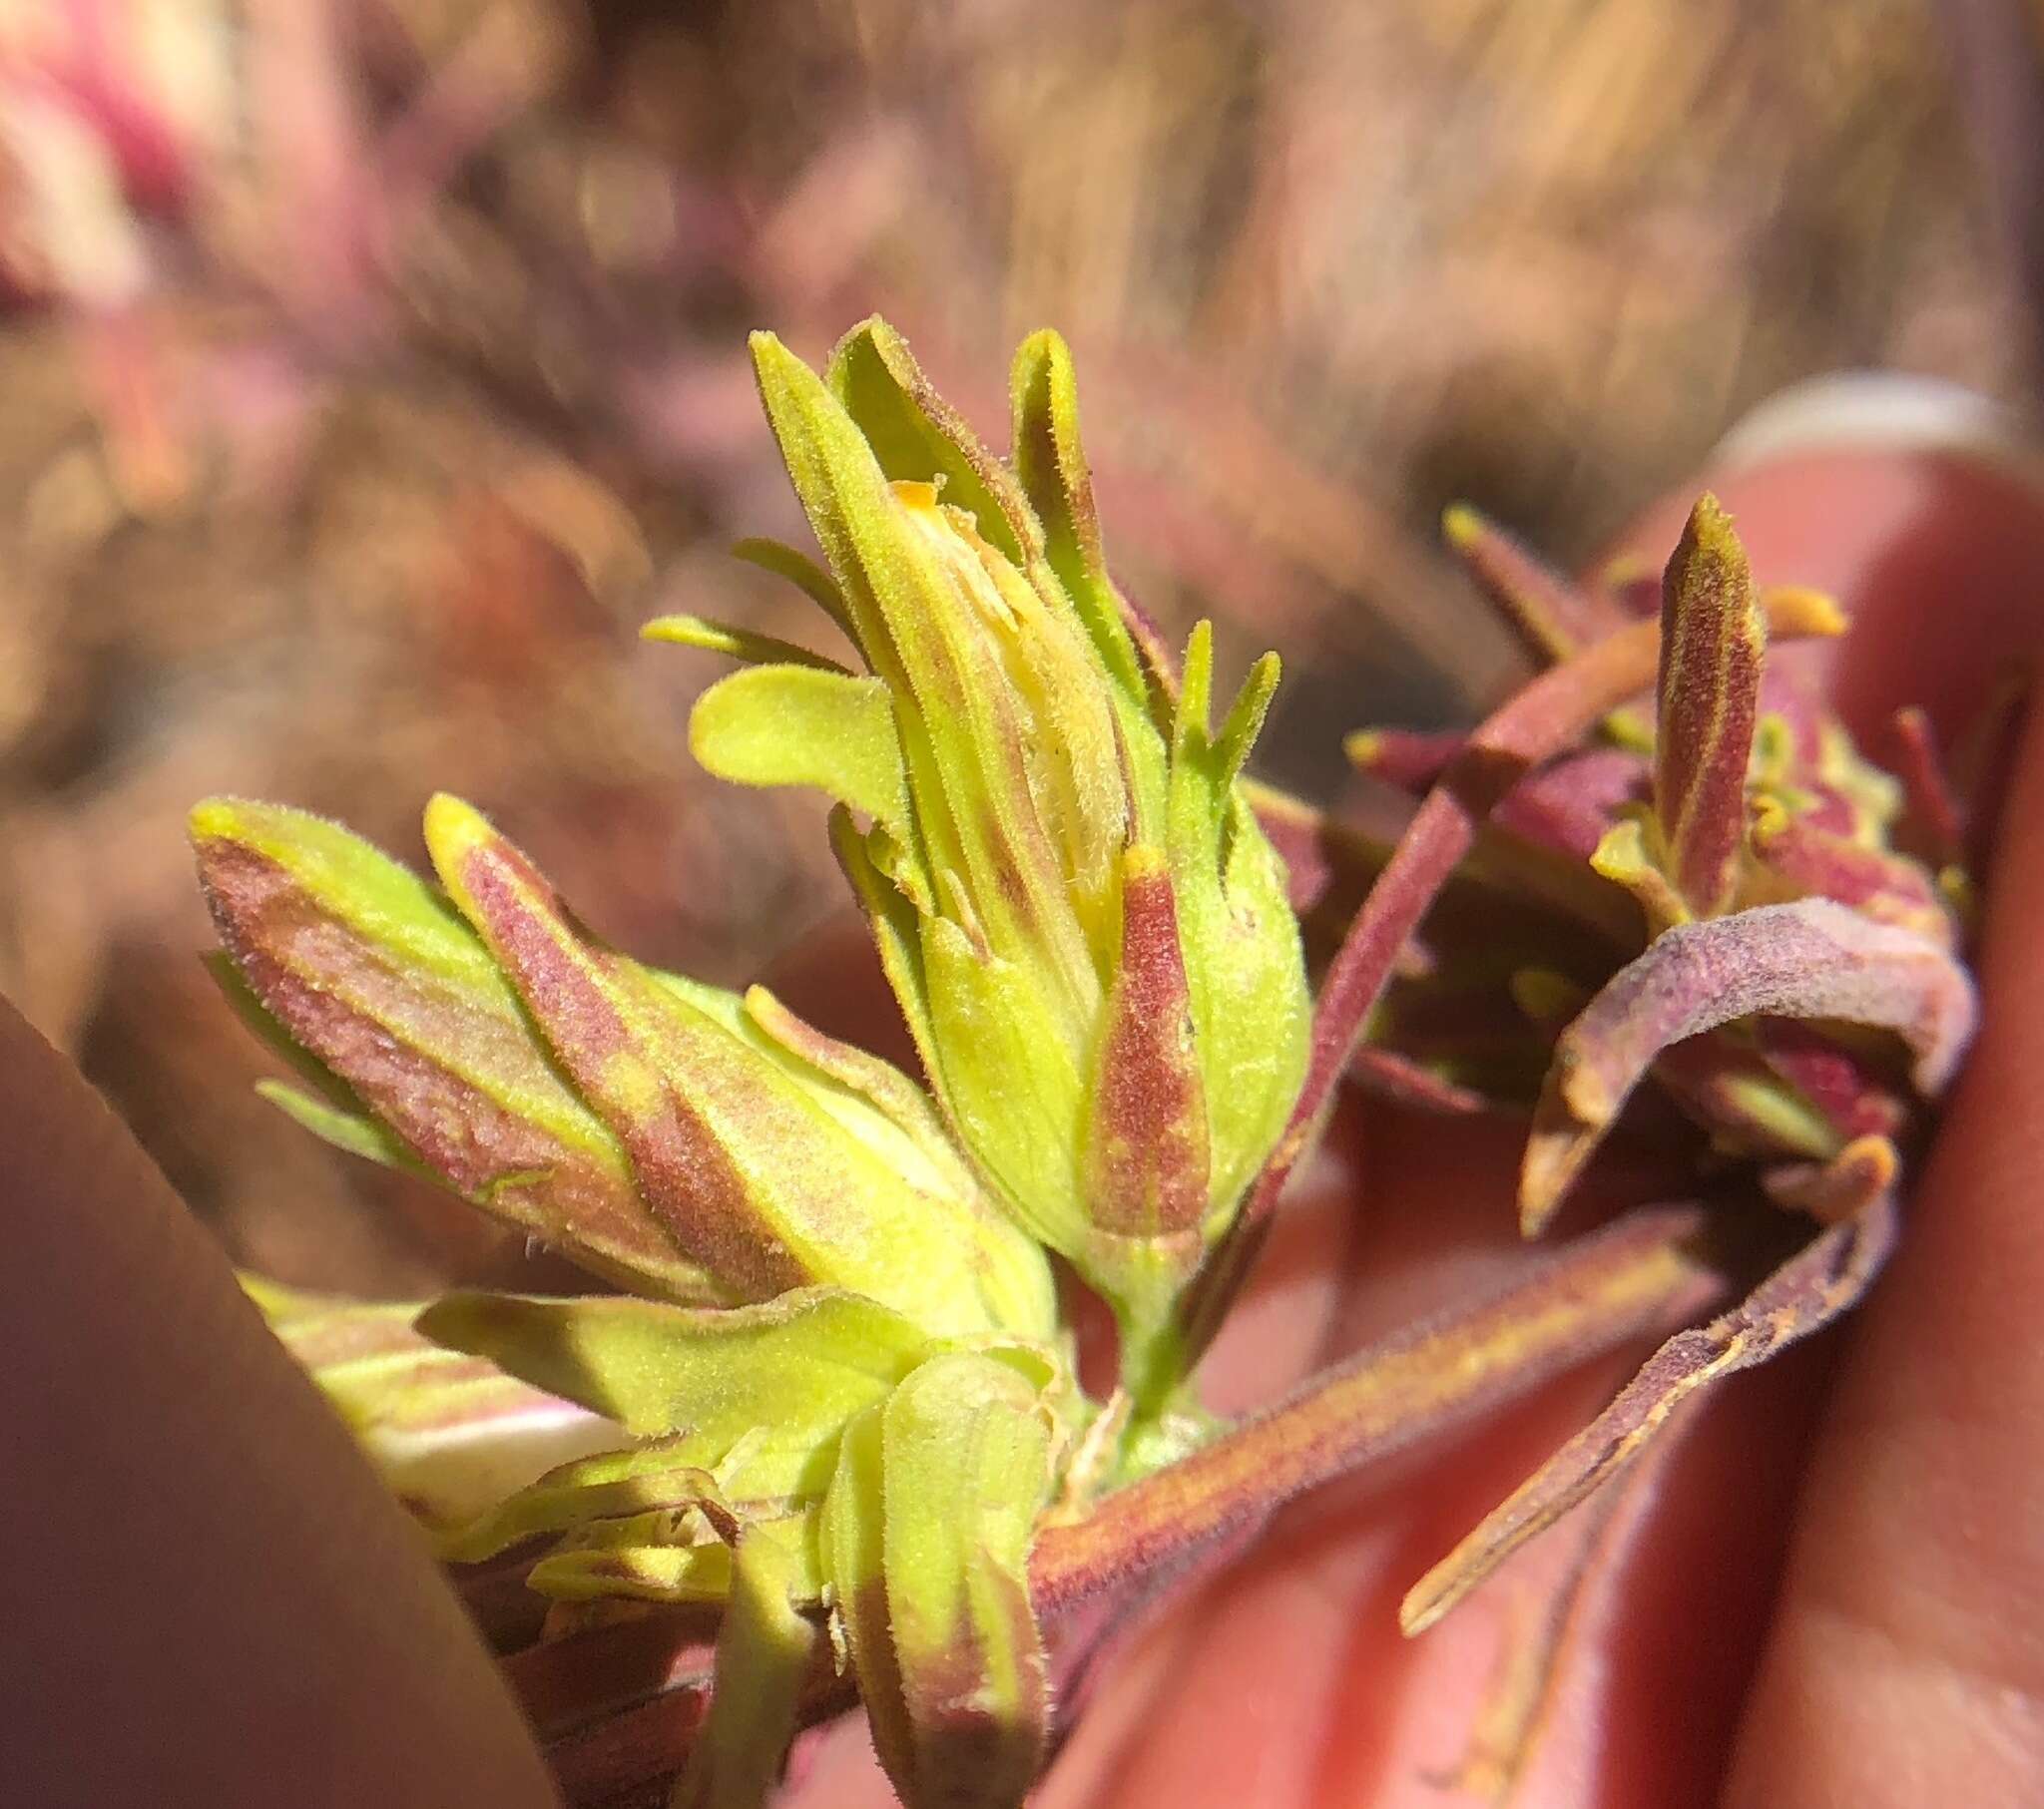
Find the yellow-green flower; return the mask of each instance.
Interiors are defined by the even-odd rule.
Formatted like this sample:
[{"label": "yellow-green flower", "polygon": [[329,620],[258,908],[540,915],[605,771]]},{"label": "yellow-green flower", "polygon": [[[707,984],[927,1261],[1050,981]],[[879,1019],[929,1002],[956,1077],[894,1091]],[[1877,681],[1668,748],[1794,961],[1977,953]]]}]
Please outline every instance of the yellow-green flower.
[{"label": "yellow-green flower", "polygon": [[655,624],[652,634],[752,655],[760,662],[713,687],[698,704],[691,740],[710,769],[747,783],[818,785],[840,800],[833,831],[949,1125],[1015,1219],[1068,1257],[1122,1309],[1126,1331],[1154,1333],[1283,1128],[1304,1071],[1309,1008],[1297,931],[1276,857],[1234,785],[1277,683],[1276,658],[1259,661],[1217,734],[1210,729],[1211,638],[1202,624],[1177,681],[1139,649],[1103,564],[1068,352],[1053,334],[1028,340],[1015,364],[1013,463],[995,459],[933,391],[893,330],[873,320],[846,337],[821,379],[768,334],[753,341],[762,394],[788,470],[829,566],[828,578],[783,548],[765,557],[798,577],[860,650],[863,676],[685,618]]}]

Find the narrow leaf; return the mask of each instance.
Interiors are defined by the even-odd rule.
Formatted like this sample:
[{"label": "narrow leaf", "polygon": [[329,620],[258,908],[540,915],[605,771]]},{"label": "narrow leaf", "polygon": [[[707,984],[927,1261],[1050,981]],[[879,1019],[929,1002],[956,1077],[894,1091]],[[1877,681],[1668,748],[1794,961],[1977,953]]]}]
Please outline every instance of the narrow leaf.
[{"label": "narrow leaf", "polygon": [[1523,1162],[1520,1191],[1521,1223],[1530,1236],[1545,1224],[1645,1072],[1664,1048],[1701,1032],[1753,1015],[1841,1020],[1893,1030],[1911,1047],[1917,1088],[1928,1098],[1943,1090],[1970,1039],[1978,1010],[1970,980],[1946,951],[1910,932],[1871,922],[1845,907],[1821,899],[1756,909],[1670,930],[1610,982],[1560,1038]]},{"label": "narrow leaf", "polygon": [[1266,653],[1253,664],[1214,740],[1214,761],[1222,782],[1232,787],[1243,770],[1266,719],[1281,673],[1280,663],[1277,653]]},{"label": "narrow leaf", "polygon": [[770,539],[753,538],[740,541],[731,549],[734,557],[792,583],[821,608],[847,638],[858,645],[858,632],[848,605],[832,577],[800,551]]},{"label": "narrow leaf", "polygon": [[1554,1375],[1642,1336],[1666,1333],[1722,1297],[1724,1284],[1703,1253],[1704,1208],[1666,1207],[1636,1211],[1560,1250],[1487,1298],[1416,1324],[1313,1378],[1286,1400],[1248,1420],[1180,1462],[1102,1498],[1085,1522],[1045,1527],[1031,1557],[1031,1574],[1039,1612],[1119,1584],[1160,1565],[1182,1563],[1211,1542],[1264,1517],[1286,1500],[1529,1393]]},{"label": "narrow leaf", "polygon": [[731,1597],[718,1637],[712,1698],[707,1723],[672,1797],[673,1809],[766,1809],[778,1779],[821,1637],[819,1625],[796,1609],[791,1598],[802,1564],[780,1529],[754,1523],[741,1530],[734,1555]]},{"label": "narrow leaf", "polygon": [[1906,808],[1900,834],[1912,851],[1940,868],[1961,862],[1964,854],[1964,813],[1925,711],[1912,705],[1897,711],[1893,719],[1894,739],[1899,755],[1895,769],[1903,786]]},{"label": "narrow leaf", "polygon": [[1565,660],[1630,624],[1632,618],[1608,598],[1574,584],[1512,535],[1468,504],[1457,502],[1443,511],[1442,528],[1448,543],[1533,656],[1545,665]]},{"label": "narrow leaf", "polygon": [[1685,1399],[1722,1376],[1763,1363],[1785,1346],[1821,1328],[1855,1304],[1878,1272],[1893,1242],[1899,1219],[1891,1196],[1883,1196],[1856,1218],[1822,1231],[1758,1287],[1742,1304],[1705,1327],[1682,1332],[1665,1344],[1603,1413],[1564,1447],[1409,1592],[1401,1609],[1401,1625],[1411,1635],[1433,1624],[1518,1548],[1616,1475],[1645,1449]]},{"label": "narrow leaf", "polygon": [[760,1440],[745,1451],[752,1486],[771,1495],[819,1492],[828,1476],[834,1435],[849,1417],[877,1401],[912,1368],[928,1344],[925,1335],[899,1315],[859,1295],[804,1288],[756,1306],[704,1312],[619,1297],[544,1299],[476,1292],[450,1294],[418,1316],[418,1330],[436,1344],[488,1358],[508,1373],[607,1416],[636,1434],[690,1434],[675,1461],[713,1468],[749,1433]]},{"label": "narrow leaf", "polygon": [[778,665],[847,676],[846,669],[836,662],[791,643],[746,629],[687,614],[674,614],[651,619],[639,631],[643,640],[690,647],[720,653],[752,665]]},{"label": "narrow leaf", "polygon": [[1455,731],[1424,731],[1391,727],[1356,730],[1343,737],[1343,750],[1350,763],[1363,773],[1412,795],[1421,795],[1445,772],[1464,744],[1465,736]]}]

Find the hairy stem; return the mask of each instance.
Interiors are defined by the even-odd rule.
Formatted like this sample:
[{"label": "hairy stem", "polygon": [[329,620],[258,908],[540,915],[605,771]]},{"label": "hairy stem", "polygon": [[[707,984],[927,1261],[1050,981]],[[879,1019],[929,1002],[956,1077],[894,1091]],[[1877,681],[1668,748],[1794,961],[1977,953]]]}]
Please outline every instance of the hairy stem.
[{"label": "hairy stem", "polygon": [[1202,1546],[1305,1491],[1534,1389],[1549,1378],[1610,1348],[1684,1324],[1725,1290],[1725,1281],[1700,1250],[1705,1208],[1691,1204],[1639,1211],[1575,1244],[1475,1309],[1423,1323],[1311,1379],[1285,1401],[1241,1423],[1188,1458],[1103,1498],[1084,1521],[1043,1530],[1031,1556],[1032,1597],[1043,1612],[1188,1557]]}]

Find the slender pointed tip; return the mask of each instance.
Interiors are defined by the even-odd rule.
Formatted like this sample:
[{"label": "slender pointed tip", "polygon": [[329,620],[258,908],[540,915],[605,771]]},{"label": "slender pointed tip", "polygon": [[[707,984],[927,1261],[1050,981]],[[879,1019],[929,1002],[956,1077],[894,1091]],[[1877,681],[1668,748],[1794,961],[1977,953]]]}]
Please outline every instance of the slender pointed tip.
[{"label": "slender pointed tip", "polygon": [[229,842],[272,849],[297,843],[309,830],[332,830],[335,826],[327,819],[294,807],[217,793],[194,804],[188,818],[188,832],[193,845],[202,852],[208,843]]},{"label": "slender pointed tip", "polygon": [[810,375],[808,368],[774,332],[763,329],[749,334],[749,343],[757,379],[764,385],[772,377],[787,378],[797,371]]},{"label": "slender pointed tip", "polygon": [[1438,1622],[1454,1604],[1458,1596],[1450,1582],[1441,1578],[1441,1567],[1437,1567],[1418,1582],[1404,1596],[1399,1609],[1399,1623],[1402,1635],[1411,1639],[1425,1632]]},{"label": "slender pointed tip", "polygon": [[425,1306],[412,1320],[412,1329],[432,1342],[448,1349],[469,1350],[479,1330],[478,1301],[488,1302],[489,1296],[458,1290],[444,1295]]},{"label": "slender pointed tip", "polygon": [[1483,538],[1489,530],[1489,522],[1474,506],[1465,502],[1458,501],[1448,504],[1442,511],[1441,526],[1444,537],[1456,549],[1465,549]]},{"label": "slender pointed tip", "polygon": [[1723,556],[1745,562],[1745,550],[1735,531],[1733,518],[1713,492],[1706,491],[1697,500],[1690,515],[1690,532],[1700,546]]},{"label": "slender pointed tip", "polygon": [[213,796],[202,800],[192,808],[188,820],[189,837],[196,844],[208,841],[237,839],[244,829],[248,806],[238,800],[223,796]]},{"label": "slender pointed tip", "polygon": [[437,792],[429,799],[423,814],[423,833],[428,852],[436,869],[444,875],[456,869],[470,852],[496,839],[496,832],[482,813],[463,800],[447,792]]},{"label": "slender pointed tip", "polygon": [[1521,1236],[1529,1240],[1538,1237],[1552,1221],[1568,1191],[1596,1143],[1595,1133],[1575,1129],[1560,1131],[1537,1129],[1530,1134],[1522,1161],[1518,1197]]},{"label": "slender pointed tip", "polygon": [[1018,360],[1034,355],[1054,363],[1071,361],[1068,343],[1055,328],[1046,326],[1034,330],[1025,337],[1018,349]]}]

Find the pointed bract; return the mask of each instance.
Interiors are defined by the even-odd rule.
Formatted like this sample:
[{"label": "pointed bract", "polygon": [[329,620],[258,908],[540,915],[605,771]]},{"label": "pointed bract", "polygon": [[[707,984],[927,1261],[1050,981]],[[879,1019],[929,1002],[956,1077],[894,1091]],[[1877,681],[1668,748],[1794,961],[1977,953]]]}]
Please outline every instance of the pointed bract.
[{"label": "pointed bract", "polygon": [[1730,908],[1736,891],[1747,820],[1746,794],[1767,645],[1767,623],[1743,548],[1716,499],[1707,494],[1695,507],[1664,579],[1654,795],[1660,864],[1692,915],[1707,919]]},{"label": "pointed bract", "polygon": [[1049,1711],[1046,1660],[1029,1595],[1025,1562],[1037,1515],[1049,1496],[1053,1475],[1052,1427],[1029,1377],[995,1356],[958,1352],[930,1358],[877,1410],[848,1429],[823,1523],[824,1558],[881,1763],[909,1809],[1012,1809],[1033,1784],[1045,1754]]},{"label": "pointed bract", "polygon": [[307,812],[225,799],[200,804],[191,819],[201,878],[227,951],[251,996],[288,1040],[332,1076],[427,1168],[464,1196],[610,1278],[676,1299],[718,1298],[721,1292],[704,1265],[690,1258],[643,1200],[620,1140],[565,1083],[534,1036],[516,995],[475,934],[433,889],[362,840]]},{"label": "pointed bract", "polygon": [[1042,1255],[970,1191],[958,1192],[958,1170],[936,1171],[893,1121],[761,1034],[737,997],[644,968],[584,936],[532,864],[473,810],[443,795],[427,809],[427,846],[455,902],[483,936],[564,1069],[629,1150],[645,1197],[680,1246],[742,1297],[758,1300],[803,1285],[834,1283],[898,1308],[932,1331],[1046,1331],[1052,1322]]}]

